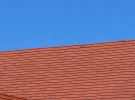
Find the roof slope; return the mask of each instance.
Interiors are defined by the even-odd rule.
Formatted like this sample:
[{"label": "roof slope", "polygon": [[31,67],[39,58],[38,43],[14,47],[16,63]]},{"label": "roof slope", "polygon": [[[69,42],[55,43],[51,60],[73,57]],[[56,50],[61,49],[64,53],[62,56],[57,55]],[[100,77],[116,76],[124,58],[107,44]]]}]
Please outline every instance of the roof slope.
[{"label": "roof slope", "polygon": [[0,52],[0,93],[12,95],[19,97],[23,97],[29,100],[135,100],[135,40],[129,40],[127,41],[121,41],[89,44],[68,46],[55,47],[43,48],[20,50],[16,50],[10,51]]},{"label": "roof slope", "polygon": [[0,100],[27,100],[23,98],[20,98],[13,96],[0,93]]}]

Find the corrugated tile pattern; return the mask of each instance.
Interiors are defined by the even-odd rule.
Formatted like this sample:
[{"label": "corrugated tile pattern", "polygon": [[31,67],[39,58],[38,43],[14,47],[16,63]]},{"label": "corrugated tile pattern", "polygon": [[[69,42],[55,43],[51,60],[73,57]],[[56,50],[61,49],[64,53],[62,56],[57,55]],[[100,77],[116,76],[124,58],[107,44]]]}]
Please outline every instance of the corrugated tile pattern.
[{"label": "corrugated tile pattern", "polygon": [[0,52],[0,92],[5,94],[14,95],[14,96],[27,98],[29,100],[135,100],[135,40],[128,40],[126,41],[121,41],[101,43],[88,44],[80,45],[66,46],[43,48],[31,49],[21,50],[17,50]]}]

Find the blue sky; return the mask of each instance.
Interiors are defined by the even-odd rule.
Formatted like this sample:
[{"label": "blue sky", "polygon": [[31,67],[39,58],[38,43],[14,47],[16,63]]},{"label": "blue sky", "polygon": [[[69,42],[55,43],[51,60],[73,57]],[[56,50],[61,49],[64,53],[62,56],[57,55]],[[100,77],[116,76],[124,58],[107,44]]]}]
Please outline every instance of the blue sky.
[{"label": "blue sky", "polygon": [[1,0],[0,3],[0,50],[11,50],[29,48],[33,48],[42,47],[67,45],[76,44],[81,44],[97,42],[101,42],[121,40],[131,39],[135,39],[135,0]]}]

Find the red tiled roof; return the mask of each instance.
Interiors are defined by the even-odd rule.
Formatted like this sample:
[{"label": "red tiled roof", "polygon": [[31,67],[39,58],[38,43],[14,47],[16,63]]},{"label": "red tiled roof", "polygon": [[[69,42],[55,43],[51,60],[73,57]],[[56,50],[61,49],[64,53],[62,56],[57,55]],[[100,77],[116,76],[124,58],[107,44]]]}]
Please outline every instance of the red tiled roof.
[{"label": "red tiled roof", "polygon": [[135,40],[128,40],[126,41],[121,41],[101,43],[88,44],[68,46],[53,47],[32,49],[20,50],[6,51],[0,52],[0,93],[2,93],[19,97],[23,97],[29,100],[135,100]]},{"label": "red tiled roof", "polygon": [[0,100],[27,100],[23,98],[19,98],[11,95],[1,94],[0,95]]}]

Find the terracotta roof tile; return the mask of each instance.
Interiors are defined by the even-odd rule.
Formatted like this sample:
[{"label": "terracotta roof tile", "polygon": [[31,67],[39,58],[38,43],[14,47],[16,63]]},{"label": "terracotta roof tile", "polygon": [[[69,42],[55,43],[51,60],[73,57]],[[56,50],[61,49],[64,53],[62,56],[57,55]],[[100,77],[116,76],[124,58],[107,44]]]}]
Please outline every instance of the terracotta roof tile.
[{"label": "terracotta roof tile", "polygon": [[0,96],[0,100],[25,100],[27,99],[17,97],[10,95],[2,94],[1,92]]},{"label": "terracotta roof tile", "polygon": [[68,46],[52,47],[42,48],[26,49],[22,50],[2,51],[0,53],[0,93],[11,95],[22,98],[25,98],[29,100],[135,100],[135,40],[129,40],[125,41],[120,41],[100,43],[86,44]]}]

